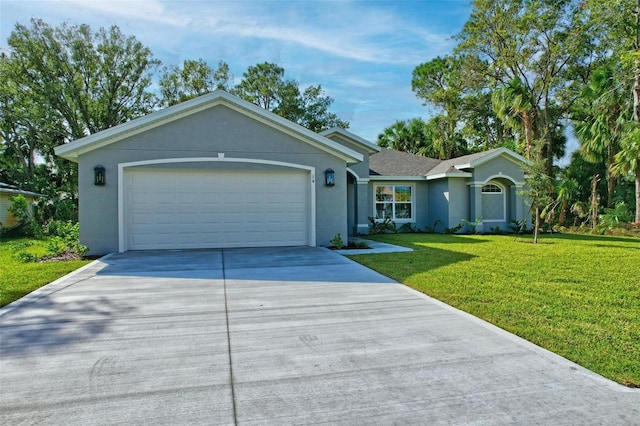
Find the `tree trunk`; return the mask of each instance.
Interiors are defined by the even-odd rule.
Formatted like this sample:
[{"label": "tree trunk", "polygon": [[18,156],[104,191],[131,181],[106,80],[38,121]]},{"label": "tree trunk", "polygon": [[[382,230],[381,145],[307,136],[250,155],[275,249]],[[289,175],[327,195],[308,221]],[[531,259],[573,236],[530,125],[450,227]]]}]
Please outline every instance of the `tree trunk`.
[{"label": "tree trunk", "polygon": [[636,209],[635,222],[640,225],[640,164],[639,164],[636,169],[635,174],[635,189]]},{"label": "tree trunk", "polygon": [[536,244],[538,243],[539,232],[540,224],[540,208],[536,205],[535,212],[535,218],[534,235],[534,239],[533,243]]},{"label": "tree trunk", "polygon": [[558,222],[559,227],[560,226],[564,226],[566,221],[566,213],[568,209],[568,202],[567,200],[563,200],[561,206]]},{"label": "tree trunk", "polygon": [[597,185],[600,180],[599,175],[596,175],[592,180],[591,208],[592,220],[592,229],[595,230],[597,225],[598,217],[598,211],[599,203],[597,191]]},{"label": "tree trunk", "polygon": [[527,160],[531,159],[532,137],[532,122],[531,117],[527,111],[523,111],[522,115],[525,133],[525,139],[526,143],[525,148],[525,157]]},{"label": "tree trunk", "polygon": [[615,189],[615,180],[613,170],[615,162],[615,152],[610,145],[607,151],[608,160],[607,171],[607,208],[613,208],[613,197]]},{"label": "tree trunk", "polygon": [[[633,91],[633,119],[636,123],[640,123],[640,59],[635,59],[635,67]],[[640,223],[640,162],[636,162],[635,176],[636,192],[635,190],[636,206],[636,218],[635,216],[636,223]],[[635,20],[636,36],[634,46],[637,52],[640,47],[640,0],[636,0]]]}]

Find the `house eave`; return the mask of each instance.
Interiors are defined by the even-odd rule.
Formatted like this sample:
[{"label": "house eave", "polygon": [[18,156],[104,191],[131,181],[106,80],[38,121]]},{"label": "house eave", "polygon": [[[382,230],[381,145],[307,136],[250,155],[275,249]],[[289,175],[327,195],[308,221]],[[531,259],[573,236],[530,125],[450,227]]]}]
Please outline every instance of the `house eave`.
[{"label": "house eave", "polygon": [[370,180],[379,181],[422,181],[426,179],[426,177],[424,176],[388,176],[374,175],[370,175],[369,178]]},{"label": "house eave", "polygon": [[20,190],[16,189],[0,188],[0,193],[10,194],[15,195],[26,195],[36,197],[47,197],[47,195],[33,192],[29,191]]},{"label": "house eave", "polygon": [[529,162],[525,158],[514,152],[506,148],[501,148],[487,155],[477,159],[468,163],[456,165],[454,167],[459,170],[472,169],[499,156],[503,156],[507,159],[519,165]]},{"label": "house eave", "polygon": [[425,176],[427,180],[434,180],[446,178],[469,178],[473,176],[473,173],[463,172],[456,173],[450,172],[446,173],[443,173]]}]

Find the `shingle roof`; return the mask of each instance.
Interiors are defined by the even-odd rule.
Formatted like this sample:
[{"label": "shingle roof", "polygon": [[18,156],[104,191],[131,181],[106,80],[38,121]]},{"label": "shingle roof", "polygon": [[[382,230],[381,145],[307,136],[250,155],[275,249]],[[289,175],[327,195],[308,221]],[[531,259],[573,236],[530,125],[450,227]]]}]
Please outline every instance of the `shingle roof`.
[{"label": "shingle roof", "polygon": [[462,171],[455,166],[467,165],[473,163],[478,160],[496,153],[496,151],[507,151],[503,148],[496,148],[489,150],[463,156],[447,160],[441,160],[429,158],[390,149],[383,149],[379,152],[370,156],[370,175],[375,176],[434,176],[449,173],[459,173]]},{"label": "shingle roof", "polygon": [[433,159],[395,150],[383,148],[380,152],[373,154],[369,157],[370,175],[393,176],[424,176],[428,174],[430,170],[442,162],[441,160]]}]

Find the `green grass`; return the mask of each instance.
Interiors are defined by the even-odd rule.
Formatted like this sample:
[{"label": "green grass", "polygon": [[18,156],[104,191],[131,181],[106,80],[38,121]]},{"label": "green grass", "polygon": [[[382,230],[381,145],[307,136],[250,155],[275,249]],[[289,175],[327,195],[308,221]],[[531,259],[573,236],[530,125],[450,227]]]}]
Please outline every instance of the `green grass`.
[{"label": "green grass", "polygon": [[353,260],[359,262],[415,289],[483,319],[624,385],[640,387],[640,238],[573,235],[543,235],[538,245],[531,244],[531,237],[470,235],[396,234],[375,236],[371,239],[413,248],[415,252],[351,256]]},{"label": "green grass", "polygon": [[15,257],[16,252],[15,248],[30,243],[34,244],[20,251],[25,251],[39,257],[46,254],[46,240],[38,240],[30,238],[2,238],[0,242],[0,306],[4,306],[45,285],[90,262],[86,260],[61,261],[37,263],[23,263]]}]

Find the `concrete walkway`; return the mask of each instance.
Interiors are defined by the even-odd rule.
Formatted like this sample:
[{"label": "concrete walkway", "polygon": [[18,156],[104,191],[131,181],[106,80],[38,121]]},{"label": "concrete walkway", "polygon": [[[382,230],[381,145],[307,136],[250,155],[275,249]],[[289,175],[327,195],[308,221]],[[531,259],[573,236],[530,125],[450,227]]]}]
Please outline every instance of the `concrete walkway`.
[{"label": "concrete walkway", "polygon": [[97,424],[301,424],[310,423],[365,424],[640,424],[640,393],[618,385],[479,320],[415,292],[324,248],[283,248],[148,252],[134,252],[111,256],[58,281],[0,310],[0,424],[92,425]]}]

